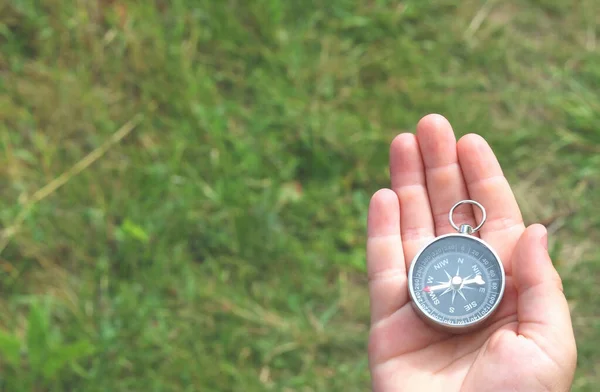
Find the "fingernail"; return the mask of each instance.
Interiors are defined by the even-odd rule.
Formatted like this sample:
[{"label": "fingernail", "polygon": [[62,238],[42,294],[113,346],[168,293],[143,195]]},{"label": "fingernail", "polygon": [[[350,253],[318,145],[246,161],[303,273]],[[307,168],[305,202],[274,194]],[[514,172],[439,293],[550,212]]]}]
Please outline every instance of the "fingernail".
[{"label": "fingernail", "polygon": [[543,246],[546,251],[548,251],[548,235],[547,230],[541,238],[540,237],[540,242],[542,246]]}]

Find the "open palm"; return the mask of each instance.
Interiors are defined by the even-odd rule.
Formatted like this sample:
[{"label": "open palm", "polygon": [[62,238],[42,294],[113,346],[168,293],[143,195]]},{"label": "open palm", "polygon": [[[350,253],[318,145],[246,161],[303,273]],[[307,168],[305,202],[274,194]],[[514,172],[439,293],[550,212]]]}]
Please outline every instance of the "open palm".
[{"label": "open palm", "polygon": [[[465,136],[457,143],[450,124],[441,115],[428,115],[418,123],[416,136],[409,133],[398,135],[392,143],[390,151],[391,189],[383,189],[374,194],[369,208],[367,254],[372,323],[369,344],[369,357],[373,388],[377,392],[400,391],[569,391],[575,368],[576,351],[568,306],[562,291],[561,281],[547,253],[547,235],[544,226],[535,225],[525,228],[517,202],[494,154],[483,138],[472,134]],[[455,203],[465,199],[473,199],[484,205],[488,213],[488,219],[478,235],[495,249],[502,261],[506,272],[506,288],[502,303],[487,326],[475,332],[461,335],[453,335],[436,331],[422,321],[411,306],[407,288],[407,270],[413,258],[423,245],[440,235],[455,232],[448,221],[448,212]],[[473,210],[468,206],[460,206],[454,214],[454,221],[476,226]]]}]

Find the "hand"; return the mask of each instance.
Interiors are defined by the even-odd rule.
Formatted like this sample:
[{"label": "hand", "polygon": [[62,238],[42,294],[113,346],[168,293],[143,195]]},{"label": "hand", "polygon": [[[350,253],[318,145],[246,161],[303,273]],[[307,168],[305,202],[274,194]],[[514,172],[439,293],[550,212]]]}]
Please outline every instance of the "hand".
[{"label": "hand", "polygon": [[[383,189],[373,195],[369,208],[367,254],[371,311],[371,327],[369,343],[369,358],[373,389],[377,392],[400,391],[569,391],[575,370],[576,349],[568,305],[562,290],[562,283],[548,255],[546,229],[541,225],[524,226],[517,202],[494,154],[484,139],[474,134],[466,135],[457,143],[450,124],[440,115],[428,115],[419,122],[416,136],[407,133],[397,136],[391,144],[390,159],[391,190]],[[436,331],[423,322],[414,311],[409,301],[407,286],[407,270],[414,256],[423,245],[437,236],[454,231],[446,218],[452,205],[463,199],[473,199],[485,206],[489,217],[478,235],[495,249],[502,260],[507,277],[504,298],[489,324],[481,330],[463,335],[453,335]],[[476,226],[472,209],[459,207],[454,220]],[[467,283],[479,283],[475,277]]]}]

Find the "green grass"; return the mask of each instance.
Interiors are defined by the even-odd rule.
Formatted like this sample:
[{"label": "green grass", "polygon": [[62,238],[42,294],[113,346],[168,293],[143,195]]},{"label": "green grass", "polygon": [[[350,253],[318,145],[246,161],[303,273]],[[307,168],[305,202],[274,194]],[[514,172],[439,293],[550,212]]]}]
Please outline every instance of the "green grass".
[{"label": "green grass", "polygon": [[[368,308],[363,249],[367,203],[373,191],[387,185],[388,144],[396,133],[412,130],[420,117],[433,111],[447,115],[459,135],[476,131],[490,141],[514,187],[528,223],[542,221],[550,227],[553,256],[565,279],[565,289],[572,303],[580,355],[574,391],[592,391],[600,381],[600,292],[599,213],[600,159],[600,8],[595,0],[432,1],[278,0],[229,1],[75,2],[16,0],[0,6],[0,224],[7,246],[0,254],[0,351],[0,388],[9,391],[357,391],[369,389],[366,349]],[[98,160],[39,201],[27,203],[36,191],[73,167],[131,120],[138,125]],[[44,367],[44,360],[61,357],[63,363]]]}]

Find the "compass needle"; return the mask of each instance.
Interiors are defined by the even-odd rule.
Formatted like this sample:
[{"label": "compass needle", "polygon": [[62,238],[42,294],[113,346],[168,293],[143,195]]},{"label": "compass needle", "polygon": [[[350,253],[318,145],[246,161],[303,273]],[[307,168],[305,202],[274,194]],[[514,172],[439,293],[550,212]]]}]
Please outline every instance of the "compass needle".
[{"label": "compass needle", "polygon": [[450,287],[450,283],[446,282],[438,285],[432,286],[425,286],[423,289],[423,291],[428,292],[434,291],[447,288]]},{"label": "compass needle", "polygon": [[476,277],[472,279],[468,279],[470,276],[464,279],[463,282],[463,286],[470,284],[475,283],[479,285],[484,285],[485,283],[485,282],[481,276],[482,275],[476,275]]}]

